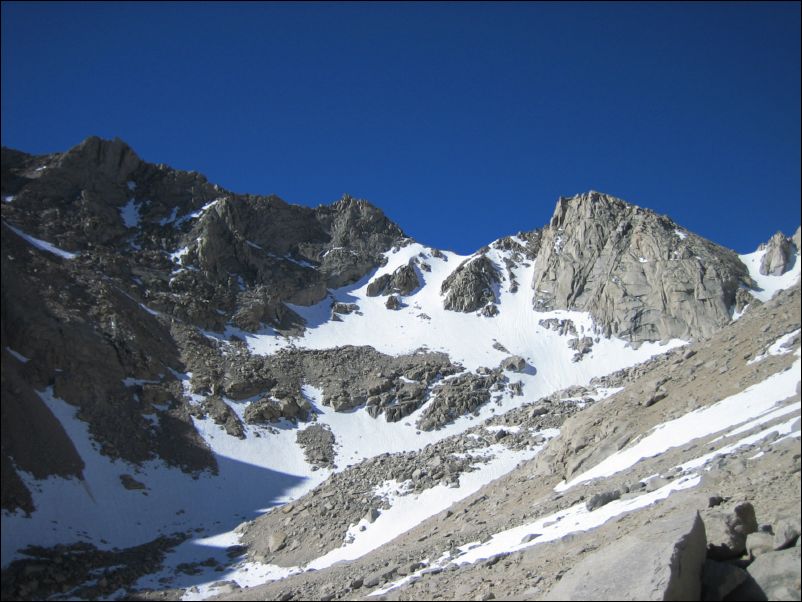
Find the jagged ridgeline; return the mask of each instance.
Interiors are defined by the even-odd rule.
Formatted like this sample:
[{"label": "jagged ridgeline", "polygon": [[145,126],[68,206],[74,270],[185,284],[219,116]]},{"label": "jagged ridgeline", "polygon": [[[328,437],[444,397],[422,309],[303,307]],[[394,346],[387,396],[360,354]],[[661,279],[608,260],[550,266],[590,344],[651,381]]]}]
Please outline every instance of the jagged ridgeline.
[{"label": "jagged ridgeline", "polygon": [[[138,463],[156,457],[187,471],[215,470],[215,459],[194,429],[191,416],[212,415],[233,435],[242,436],[242,421],[221,398],[252,399],[245,419],[256,422],[310,417],[300,387],[310,383],[324,388],[323,402],[343,411],[366,405],[370,415],[398,421],[432,398],[437,400],[418,421],[420,429],[436,428],[484,404],[510,384],[502,368],[467,373],[448,383],[439,380],[464,369],[446,355],[424,352],[395,360],[368,347],[320,354],[299,350],[267,360],[256,356],[236,335],[223,342],[208,333],[271,331],[277,338],[302,334],[309,325],[291,306],[311,306],[327,299],[330,290],[360,282],[386,263],[388,251],[414,243],[383,212],[365,201],[348,198],[314,208],[291,205],[277,197],[234,194],[208,182],[203,175],[144,162],[123,141],[91,138],[65,153],[38,156],[2,149],[2,230],[3,508],[32,510],[31,497],[12,467],[35,474],[81,475],[82,462],[70,439],[35,392],[51,388],[54,396],[78,407],[104,454]],[[387,296],[387,310],[404,308],[421,288],[437,286],[444,310],[477,314],[498,321],[502,291],[526,296],[535,310],[571,309],[591,312],[596,329],[573,343],[579,359],[593,347],[593,337],[613,335],[634,342],[704,337],[729,321],[733,307],[743,307],[742,285],[752,286],[748,272],[735,254],[682,229],[666,218],[603,194],[591,193],[559,201],[549,226],[501,240],[458,263],[452,261],[442,282],[427,282],[433,264],[449,258],[434,249],[369,282],[367,296]],[[358,304],[335,303],[328,319],[360,318]],[[531,290],[517,282],[514,268],[532,262]],[[202,404],[189,404],[192,394],[209,396]],[[8,354],[8,347],[30,361],[22,362]],[[774,259],[768,269],[776,271],[781,261]]]},{"label": "jagged ridgeline", "polygon": [[[90,138],[65,153],[38,156],[2,149],[2,305],[1,316],[2,410],[3,598],[44,598],[55,594],[96,599],[143,589],[181,588],[196,597],[231,591],[235,583],[257,585],[266,563],[298,584],[294,597],[329,600],[427,570],[427,579],[402,584],[423,600],[442,590],[473,597],[490,568],[512,571],[497,595],[522,595],[520,574],[498,555],[476,566],[470,541],[495,550],[495,535],[512,528],[515,545],[536,545],[571,522],[555,520],[517,534],[524,516],[577,510],[588,516],[687,485],[705,470],[704,492],[729,497],[745,482],[708,469],[747,429],[762,442],[761,454],[736,442],[744,461],[782,467],[799,460],[787,443],[775,447],[765,433],[793,435],[798,399],[800,230],[790,238],[779,232],[754,253],[740,256],[692,233],[668,218],[597,191],[559,199],[549,224],[496,240],[468,256],[432,248],[411,239],[378,208],[348,196],[315,208],[291,205],[277,197],[236,194],[208,182],[202,175],[144,162],[124,142]],[[609,461],[646,445],[660,424],[674,424],[678,450],[639,459],[627,474],[593,480]],[[784,524],[765,501],[776,489],[760,486],[755,506],[773,524]],[[573,558],[585,550],[563,537],[553,558]],[[565,573],[557,563],[538,568],[549,588]],[[445,571],[449,558],[464,559],[477,570]],[[719,438],[684,445],[696,429]],[[784,499],[798,499],[798,480],[782,487]],[[266,598],[289,599],[281,579]],[[339,564],[361,549],[361,569]],[[222,535],[227,549],[197,541]],[[233,582],[212,585],[230,568]],[[395,543],[367,553],[361,546]],[[176,555],[164,554],[189,539]],[[695,411],[712,418],[694,422]]]}]

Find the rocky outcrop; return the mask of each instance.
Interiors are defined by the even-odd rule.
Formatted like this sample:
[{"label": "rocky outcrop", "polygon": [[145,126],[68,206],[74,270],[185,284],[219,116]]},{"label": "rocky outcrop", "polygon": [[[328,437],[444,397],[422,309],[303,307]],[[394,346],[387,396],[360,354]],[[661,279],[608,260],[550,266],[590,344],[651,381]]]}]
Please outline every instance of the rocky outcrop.
[{"label": "rocky outcrop", "polygon": [[493,371],[485,369],[475,373],[468,373],[454,377],[437,385],[433,391],[433,400],[423,412],[418,420],[417,425],[421,430],[431,430],[452,422],[459,417],[472,412],[489,401],[493,393],[502,391],[508,383],[507,377],[503,375],[503,369],[499,368]]},{"label": "rocky outcrop", "polygon": [[592,192],[569,198],[561,198],[542,239],[533,277],[534,307],[539,310],[573,309],[591,312],[598,330],[606,336],[614,335],[633,341],[707,337],[729,322],[739,285],[752,283],[747,271],[735,253],[704,240],[682,229],[667,218],[604,194]]},{"label": "rocky outcrop", "polygon": [[[2,310],[3,345],[31,360],[25,364],[3,353],[3,467],[18,466],[41,478],[49,474],[80,475],[83,462],[36,392],[52,387],[52,395],[76,406],[105,454],[137,464],[156,457],[189,470],[216,469],[214,459],[192,426],[191,414],[212,416],[233,435],[242,437],[242,426],[220,396],[201,409],[188,403],[178,377],[191,364],[193,392],[224,394],[238,400],[262,393],[275,383],[248,379],[249,372],[222,359],[222,353],[194,328],[222,331],[230,323],[249,332],[268,325],[285,334],[299,334],[304,322],[286,303],[307,304],[324,299],[328,288],[354,282],[384,262],[383,253],[404,240],[403,232],[373,205],[347,196],[330,205],[311,208],[289,205],[277,197],[237,196],[209,183],[202,175],[144,162],[123,142],[92,137],[65,153],[35,156],[3,148],[2,191],[15,202],[2,202],[3,289]],[[3,470],[3,507],[31,510],[30,497],[14,470]],[[278,417],[305,416],[302,406],[277,399]],[[45,251],[24,240],[20,232],[52,243],[61,254]],[[154,427],[145,415],[158,417]],[[274,416],[267,407],[261,417]]]},{"label": "rocky outcrop", "polygon": [[391,274],[385,274],[370,282],[367,288],[367,295],[372,297],[396,293],[403,296],[413,293],[421,284],[416,273],[414,260],[410,260],[407,264],[399,267]]},{"label": "rocky outcrop", "polygon": [[298,443],[304,450],[305,457],[307,462],[318,468],[329,467],[335,467],[334,462],[335,455],[334,446],[336,442],[333,434],[327,425],[314,424],[297,432],[296,439]]},{"label": "rocky outcrop", "polygon": [[513,372],[522,372],[526,369],[527,365],[525,359],[520,356],[515,355],[507,357],[503,360],[500,365],[501,369]]},{"label": "rocky outcrop", "polygon": [[[778,231],[771,238],[765,246],[761,245],[761,248],[765,248],[765,253],[762,257],[759,272],[764,275],[779,276],[791,269],[797,259],[797,255],[799,248],[792,237],[786,237],[783,233]],[[794,237],[799,238],[799,227]]]},{"label": "rocky outcrop", "polygon": [[496,287],[500,280],[495,266],[484,254],[480,256],[466,260],[452,273],[444,280],[441,286],[441,295],[446,295],[443,304],[445,309],[462,312],[472,312],[481,309],[486,305],[497,302]]}]

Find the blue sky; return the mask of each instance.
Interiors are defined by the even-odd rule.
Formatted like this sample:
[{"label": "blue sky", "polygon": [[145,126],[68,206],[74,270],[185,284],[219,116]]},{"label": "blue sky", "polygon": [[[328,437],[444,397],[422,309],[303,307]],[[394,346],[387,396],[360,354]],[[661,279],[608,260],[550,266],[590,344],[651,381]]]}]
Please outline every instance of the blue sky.
[{"label": "blue sky", "polygon": [[670,216],[685,227],[740,252],[752,250],[779,228],[789,234],[800,224],[800,3],[793,3],[375,3],[86,3],[2,2],[2,144],[36,154],[66,150],[90,135],[124,138],[145,160],[203,172],[210,180],[236,192],[277,194],[289,202],[312,205],[331,202],[346,192],[377,204],[411,236],[427,244],[468,253],[500,236],[546,225],[558,196],[596,189]]}]

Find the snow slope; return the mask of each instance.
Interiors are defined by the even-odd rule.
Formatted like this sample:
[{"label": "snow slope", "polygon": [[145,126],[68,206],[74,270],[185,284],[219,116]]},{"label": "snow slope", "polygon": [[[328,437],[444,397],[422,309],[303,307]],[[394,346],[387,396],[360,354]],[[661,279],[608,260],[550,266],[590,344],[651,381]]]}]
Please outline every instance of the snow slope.
[{"label": "snow slope", "polygon": [[[304,336],[288,340],[269,329],[254,335],[230,327],[225,334],[205,333],[224,340],[228,333],[243,336],[254,353],[269,354],[288,346],[319,349],[349,344],[370,345],[387,354],[409,353],[421,347],[444,352],[471,371],[481,366],[495,367],[510,354],[522,355],[533,369],[509,377],[522,383],[524,396],[505,396],[480,408],[476,415],[464,416],[439,430],[423,433],[414,427],[426,404],[398,424],[370,417],[363,407],[350,412],[336,412],[320,403],[320,392],[306,385],[303,391],[318,414],[318,422],[329,425],[337,441],[337,464],[339,469],[382,453],[415,450],[475,426],[478,422],[571,385],[587,383],[591,378],[634,364],[683,343],[677,339],[665,345],[645,344],[635,349],[618,339],[600,339],[582,362],[571,362],[575,351],[568,347],[569,339],[539,325],[539,320],[554,317],[574,320],[580,336],[592,333],[593,326],[588,314],[567,311],[535,312],[531,307],[531,290],[524,284],[513,294],[503,268],[505,252],[493,248],[488,254],[503,278],[498,290],[499,314],[492,318],[443,310],[440,284],[465,258],[449,252],[438,258],[428,248],[415,243],[387,252],[387,265],[354,285],[331,291],[330,298],[312,307],[293,307],[310,325]],[[297,430],[306,425],[286,422],[271,426],[245,425],[246,439],[231,436],[211,420],[194,419],[195,427],[212,450],[220,466],[220,475],[203,474],[196,479],[160,462],[150,462],[139,468],[99,454],[85,424],[75,417],[75,408],[56,398],[47,390],[39,394],[65,427],[87,465],[84,481],[54,477],[41,482],[23,474],[33,494],[36,521],[18,514],[3,513],[3,564],[18,556],[17,549],[31,540],[46,546],[83,539],[101,548],[133,546],[175,531],[195,530],[197,536],[185,546],[182,555],[193,551],[203,559],[205,541],[229,532],[241,521],[251,518],[275,505],[296,499],[324,480],[330,471],[312,469],[296,441]],[[367,297],[367,282],[406,263],[415,256],[431,266],[431,271],[417,270],[424,285],[403,299],[404,306],[395,312],[384,307],[385,297]],[[330,321],[330,306],[333,300],[359,304],[359,312],[342,316],[342,322]],[[533,266],[525,261],[512,270],[519,283],[530,283]],[[147,486],[147,490],[128,490],[121,485],[120,474],[129,474]],[[241,418],[250,401],[225,400]],[[493,348],[499,342],[509,353]],[[203,399],[191,394],[197,404]],[[88,503],[94,512],[85,512]]]},{"label": "snow slope", "polygon": [[799,281],[802,268],[799,251],[797,251],[796,258],[792,269],[779,276],[765,275],[760,273],[760,266],[767,249],[759,249],[749,254],[739,255],[740,259],[748,269],[751,277],[757,284],[760,290],[749,290],[753,296],[761,301],[765,302],[772,298],[778,291],[788,289]]}]

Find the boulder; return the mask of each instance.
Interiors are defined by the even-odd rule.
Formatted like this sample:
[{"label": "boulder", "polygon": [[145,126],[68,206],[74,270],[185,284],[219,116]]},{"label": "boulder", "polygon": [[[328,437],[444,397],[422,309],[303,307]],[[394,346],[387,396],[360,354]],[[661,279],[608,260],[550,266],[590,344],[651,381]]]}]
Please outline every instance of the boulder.
[{"label": "boulder", "polygon": [[786,237],[783,233],[778,231],[771,238],[765,246],[765,253],[762,258],[759,270],[762,275],[780,276],[791,268],[794,265],[796,248],[791,239]]},{"label": "boulder", "polygon": [[282,549],[286,546],[287,535],[283,532],[279,531],[271,533],[268,539],[268,550],[270,553],[274,553]]},{"label": "boulder", "polygon": [[758,526],[753,505],[749,501],[732,504],[729,508],[721,507],[706,511],[704,518],[707,535],[708,555],[711,559],[720,560],[725,560],[739,557],[746,553],[746,541],[749,534],[757,532]]},{"label": "boulder", "polygon": [[772,534],[764,532],[757,532],[751,533],[747,536],[746,544],[747,552],[750,558],[755,558],[763,554],[774,551],[774,537]]},{"label": "boulder", "polygon": [[603,492],[593,495],[586,503],[586,507],[588,511],[592,511],[605,505],[620,498],[622,493],[617,489],[610,491]]},{"label": "boulder", "polygon": [[[674,514],[665,519],[651,524],[646,538],[640,533],[626,536],[590,554],[571,568],[543,599],[552,600],[700,600],[702,571],[705,560],[705,526],[697,514]],[[630,570],[634,567],[649,567],[649,570]]]},{"label": "boulder", "polygon": [[[788,549],[764,554],[755,559],[749,566],[747,570],[759,590],[765,597],[738,597],[734,599],[800,600],[800,581],[802,577],[800,567],[800,547],[794,547]],[[738,594],[740,590],[733,593]]]},{"label": "boulder", "polygon": [[501,362],[500,367],[504,370],[515,372],[519,373],[524,371],[527,365],[526,360],[522,357],[517,355],[513,355],[506,358]]},{"label": "boulder", "polygon": [[385,306],[387,309],[394,310],[400,309],[402,307],[402,303],[400,299],[397,295],[390,295],[385,303]]},{"label": "boulder", "polygon": [[374,297],[382,295],[388,290],[391,278],[390,274],[385,274],[369,282],[366,293],[370,297]]},{"label": "boulder", "polygon": [[780,550],[792,547],[796,544],[799,539],[800,533],[800,518],[787,518],[778,521],[775,531],[773,543],[774,550]]}]

